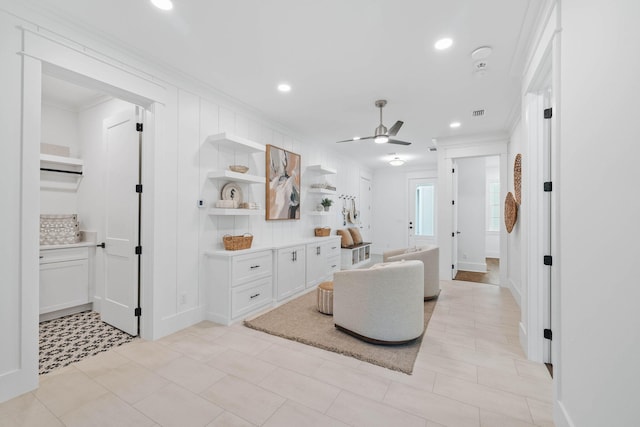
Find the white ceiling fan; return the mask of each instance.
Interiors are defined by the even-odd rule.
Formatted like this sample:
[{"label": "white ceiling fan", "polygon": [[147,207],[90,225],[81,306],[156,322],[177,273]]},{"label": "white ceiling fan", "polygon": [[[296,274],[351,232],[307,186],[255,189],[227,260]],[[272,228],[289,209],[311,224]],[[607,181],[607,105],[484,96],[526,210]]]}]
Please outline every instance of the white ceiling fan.
[{"label": "white ceiling fan", "polygon": [[387,100],[375,100],[375,106],[380,109],[380,124],[376,128],[373,136],[363,137],[355,137],[347,140],[337,141],[337,143],[350,142],[360,140],[373,139],[375,143],[380,143],[378,144],[386,143],[402,145],[410,145],[412,143],[389,138],[396,135],[404,123],[403,121],[397,121],[391,128],[387,129],[382,122],[382,109],[387,104]]}]

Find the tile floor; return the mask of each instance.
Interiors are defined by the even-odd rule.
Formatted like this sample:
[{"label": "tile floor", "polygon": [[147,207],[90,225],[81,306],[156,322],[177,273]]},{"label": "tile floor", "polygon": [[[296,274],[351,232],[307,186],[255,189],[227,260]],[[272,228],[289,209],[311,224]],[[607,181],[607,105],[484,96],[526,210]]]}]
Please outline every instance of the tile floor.
[{"label": "tile floor", "polygon": [[204,322],[155,342],[136,341],[41,376],[39,389],[0,405],[0,426],[258,426],[451,426],[552,426],[552,382],[544,365],[526,361],[518,343],[519,309],[508,291],[495,286],[457,281],[443,281],[441,296],[429,325],[412,376],[405,375],[350,358],[272,336],[237,325],[226,327]]}]

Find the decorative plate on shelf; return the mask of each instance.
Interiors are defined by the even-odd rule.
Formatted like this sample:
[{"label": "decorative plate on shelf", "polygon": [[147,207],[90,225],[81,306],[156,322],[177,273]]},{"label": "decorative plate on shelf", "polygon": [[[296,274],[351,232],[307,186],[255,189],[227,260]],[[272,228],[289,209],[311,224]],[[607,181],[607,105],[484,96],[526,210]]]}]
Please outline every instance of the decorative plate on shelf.
[{"label": "decorative plate on shelf", "polygon": [[231,182],[224,185],[221,192],[221,198],[224,200],[230,200],[237,201],[239,205],[243,200],[242,189],[235,183]]}]

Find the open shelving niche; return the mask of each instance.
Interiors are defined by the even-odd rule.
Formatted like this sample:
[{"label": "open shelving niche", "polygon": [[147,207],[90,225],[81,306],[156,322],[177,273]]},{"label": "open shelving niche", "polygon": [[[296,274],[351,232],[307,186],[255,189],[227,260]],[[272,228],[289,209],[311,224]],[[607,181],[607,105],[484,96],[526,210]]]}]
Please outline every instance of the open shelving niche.
[{"label": "open shelving niche", "polygon": [[[337,174],[337,171],[320,164],[315,165],[311,165],[307,167],[307,170],[317,175],[333,175]],[[308,190],[308,194],[319,195],[316,205],[321,201],[323,195],[327,195],[329,196],[337,194],[337,191],[324,188],[315,188],[310,186]],[[308,215],[315,216],[330,216],[334,212],[328,211],[330,212],[311,210]]]},{"label": "open shelving niche", "polygon": [[[219,147],[225,149],[239,153],[249,154],[258,153],[265,153],[266,147],[263,145],[245,138],[226,132],[208,136],[206,140],[208,143],[215,144]],[[207,179],[222,181],[230,181],[251,184],[259,184],[264,185],[266,182],[266,177],[235,172],[225,169],[211,170],[207,175]],[[207,210],[208,215],[221,216],[250,216],[265,215],[265,209],[221,208],[216,208],[212,207]]]},{"label": "open shelving niche", "polygon": [[40,172],[51,178],[41,178],[41,187],[44,188],[76,191],[83,176],[84,160],[76,158],[44,154],[40,154]]}]

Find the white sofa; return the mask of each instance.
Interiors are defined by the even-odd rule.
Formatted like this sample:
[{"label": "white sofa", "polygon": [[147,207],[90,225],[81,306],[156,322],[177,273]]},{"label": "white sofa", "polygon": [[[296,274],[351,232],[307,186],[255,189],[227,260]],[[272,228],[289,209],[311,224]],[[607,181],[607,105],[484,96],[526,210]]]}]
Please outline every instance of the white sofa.
[{"label": "white sofa", "polygon": [[404,260],[418,260],[423,262],[424,266],[424,301],[436,298],[440,294],[439,281],[439,246],[424,246],[426,247],[407,248],[388,251],[383,253],[383,262],[394,262]]},{"label": "white sofa", "polygon": [[397,262],[377,264],[367,269],[341,271],[334,273],[334,301],[333,314],[336,328],[369,342],[380,344],[399,344],[411,341],[421,336],[424,329],[423,279],[424,273],[423,263],[418,261]]}]

